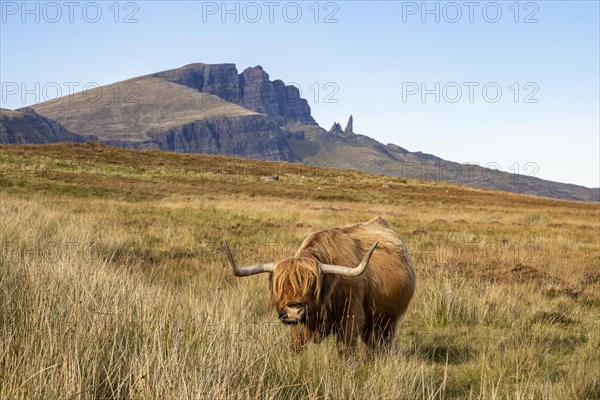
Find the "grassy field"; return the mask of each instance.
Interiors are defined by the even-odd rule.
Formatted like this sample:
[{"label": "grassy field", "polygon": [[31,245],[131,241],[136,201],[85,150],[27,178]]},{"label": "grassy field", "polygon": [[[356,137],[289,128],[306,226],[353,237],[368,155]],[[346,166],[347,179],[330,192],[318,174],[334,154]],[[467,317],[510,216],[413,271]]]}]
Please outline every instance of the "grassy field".
[{"label": "grassy field", "polygon": [[[93,145],[0,146],[0,399],[557,399],[600,399],[600,205],[544,199],[450,185],[306,166],[198,155],[132,151]],[[333,339],[297,355],[289,352],[287,332],[268,304],[267,277],[234,278],[226,266],[219,243],[227,238],[240,264],[272,261],[292,255],[307,234],[320,229],[365,221],[377,215],[383,215],[404,238],[417,265],[417,291],[392,348],[363,364],[359,359],[339,360]]]}]

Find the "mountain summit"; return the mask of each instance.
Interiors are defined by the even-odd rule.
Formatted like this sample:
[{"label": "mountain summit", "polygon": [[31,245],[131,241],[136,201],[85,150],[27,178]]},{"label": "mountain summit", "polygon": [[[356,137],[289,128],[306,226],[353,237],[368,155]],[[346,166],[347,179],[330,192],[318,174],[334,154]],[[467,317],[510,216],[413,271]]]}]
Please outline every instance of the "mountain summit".
[{"label": "mountain summit", "polygon": [[159,78],[195,89],[200,92],[215,95],[228,102],[234,103],[256,112],[263,113],[287,122],[298,122],[307,124],[316,125],[307,101],[301,97],[298,89],[291,85],[286,85],[280,80],[271,81],[268,75],[261,66],[250,67],[238,74],[235,64],[191,64],[177,69],[160,72],[149,76]]},{"label": "mountain summit", "polygon": [[328,132],[319,126],[312,116],[308,102],[300,96],[299,89],[278,79],[272,81],[262,66],[248,67],[240,73],[234,64],[209,64],[195,63],[178,68],[146,75],[16,110],[0,110],[0,143],[46,143],[60,141],[97,141],[107,144],[136,149],[157,149],[181,152],[232,155],[250,158],[294,162],[344,169],[354,169],[408,178],[440,180],[500,190],[574,200],[600,201],[600,190],[549,181],[450,162],[422,152],[411,152],[395,144],[383,144],[367,136],[355,132],[352,115],[344,128],[337,121]]},{"label": "mountain summit", "polygon": [[345,129],[344,128],[344,132],[347,136],[348,135],[354,134],[353,127],[353,117],[351,114],[350,116]]}]

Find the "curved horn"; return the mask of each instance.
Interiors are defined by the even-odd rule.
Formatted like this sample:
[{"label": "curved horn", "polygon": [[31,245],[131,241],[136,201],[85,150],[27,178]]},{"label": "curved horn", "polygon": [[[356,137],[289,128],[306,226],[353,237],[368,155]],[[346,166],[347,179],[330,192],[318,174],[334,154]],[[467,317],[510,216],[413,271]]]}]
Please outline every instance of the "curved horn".
[{"label": "curved horn", "polygon": [[367,266],[370,260],[371,256],[375,249],[378,244],[377,240],[372,246],[363,259],[359,265],[353,268],[349,268],[344,266],[325,264],[320,264],[321,268],[324,273],[335,274],[347,276],[357,276],[363,273]]},{"label": "curved horn", "polygon": [[230,250],[225,240],[223,240],[224,248],[233,271],[234,276],[243,277],[248,276],[260,273],[270,272],[274,272],[274,263],[264,264],[259,264],[247,267],[241,268],[238,267]]}]

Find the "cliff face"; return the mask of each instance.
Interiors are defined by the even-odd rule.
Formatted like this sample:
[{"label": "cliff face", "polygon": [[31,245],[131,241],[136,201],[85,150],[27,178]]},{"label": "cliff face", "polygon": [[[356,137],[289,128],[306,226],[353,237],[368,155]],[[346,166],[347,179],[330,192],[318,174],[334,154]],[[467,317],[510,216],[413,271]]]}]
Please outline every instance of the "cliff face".
[{"label": "cliff face", "polygon": [[212,94],[217,96],[227,101],[240,104],[239,76],[235,64],[193,64],[176,69],[159,72],[150,76],[164,79],[175,83],[193,88],[201,92]]},{"label": "cliff face", "polygon": [[71,132],[66,129],[60,124],[52,119],[46,118],[38,114],[30,108],[26,108],[21,111],[17,111],[2,109],[0,111],[0,144],[23,144],[28,143],[39,144],[69,141],[82,143],[87,140],[80,135]]},{"label": "cliff face", "polygon": [[150,76],[163,79],[193,88],[201,92],[215,95],[226,101],[241,105],[253,111],[264,113],[277,118],[283,122],[297,122],[316,126],[316,121],[312,118],[310,107],[306,100],[301,98],[299,90],[291,85],[286,85],[280,80],[271,81],[268,74],[259,66],[248,68],[239,75],[235,64],[192,64],[181,68],[160,72]]},{"label": "cliff face", "polygon": [[188,153],[235,155],[249,158],[286,161],[293,161],[293,156],[287,142],[291,136],[301,140],[303,136],[302,132],[296,133],[284,132],[279,127],[269,116],[257,114],[238,117],[221,117],[192,122],[166,130],[159,130],[148,133],[151,139],[139,142],[116,140],[105,140],[104,143],[125,147],[143,149],[157,149]]}]

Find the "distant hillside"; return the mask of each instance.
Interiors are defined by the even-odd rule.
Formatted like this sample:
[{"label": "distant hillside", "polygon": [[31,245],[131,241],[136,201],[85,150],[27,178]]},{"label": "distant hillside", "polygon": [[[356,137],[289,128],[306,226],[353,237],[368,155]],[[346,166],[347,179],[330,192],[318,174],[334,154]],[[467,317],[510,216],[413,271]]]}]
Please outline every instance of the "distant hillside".
[{"label": "distant hillside", "polygon": [[420,152],[412,152],[393,144],[384,145],[370,137],[353,133],[350,127],[342,130],[340,124],[334,124],[329,131],[316,127],[307,126],[301,127],[306,134],[302,140],[292,138],[288,140],[292,153],[300,155],[301,162],[311,165],[319,165],[342,169],[356,169],[364,171],[408,178],[450,182],[509,192],[572,200],[600,201],[600,188],[593,189],[577,185],[550,181],[531,176],[521,175],[484,168],[474,165],[467,165],[444,160],[436,156]]},{"label": "distant hillside", "polygon": [[341,169],[353,169],[395,176],[452,182],[485,188],[571,200],[600,201],[600,190],[550,181],[446,161],[431,154],[409,151],[395,144],[383,144],[367,136],[354,133],[352,116],[344,128],[337,122],[328,131],[319,126],[313,118],[307,101],[299,97],[299,90],[278,80],[271,81],[268,74],[259,66],[247,68],[240,74],[234,64],[192,64],[179,68],[155,73],[39,104],[19,111],[40,117],[16,128],[13,120],[2,118],[2,143],[42,143],[54,141],[95,141],[128,148],[170,150],[178,152],[232,155],[249,158],[295,162]]},{"label": "distant hillside", "polygon": [[0,109],[0,144],[18,144],[31,143],[38,144],[60,142],[64,141],[83,142],[90,139],[74,133],[70,132],[57,122],[39,115],[33,109],[24,109],[21,111],[16,111],[5,109]]}]

